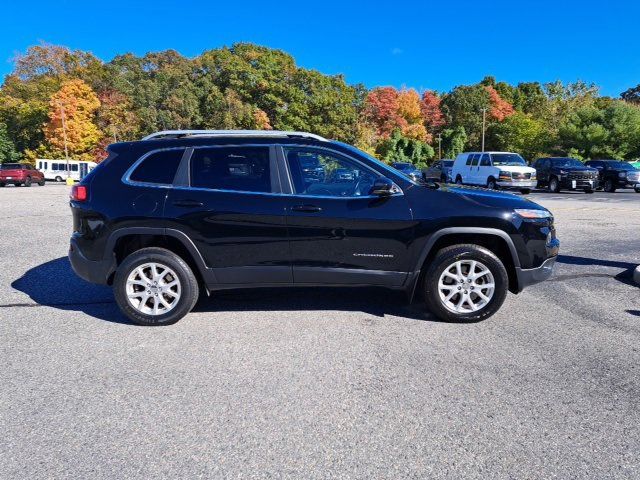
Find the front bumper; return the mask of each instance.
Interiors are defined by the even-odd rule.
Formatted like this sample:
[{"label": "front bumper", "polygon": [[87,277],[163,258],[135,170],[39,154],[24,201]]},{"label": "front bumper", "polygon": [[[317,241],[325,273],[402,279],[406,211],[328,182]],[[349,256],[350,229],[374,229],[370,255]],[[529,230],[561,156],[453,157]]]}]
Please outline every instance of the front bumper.
[{"label": "front bumper", "polygon": [[637,181],[629,179],[620,179],[617,184],[617,188],[640,188],[640,180]]},{"label": "front bumper", "polygon": [[540,267],[529,269],[523,269],[519,267],[516,267],[516,272],[518,283],[518,292],[522,291],[525,287],[545,281],[552,275],[557,256],[553,256],[544,261]]},{"label": "front bumper", "polygon": [[115,270],[116,264],[115,259],[111,259],[95,261],[90,260],[86,258],[78,247],[77,242],[71,237],[68,257],[73,270],[81,278],[91,283],[101,284],[106,285],[111,275]]},{"label": "front bumper", "polygon": [[571,179],[566,177],[562,177],[560,181],[560,187],[563,189],[584,189],[586,188],[591,189],[595,189],[599,187],[599,181],[596,179]]},{"label": "front bumper", "polygon": [[507,189],[530,189],[535,188],[537,184],[537,180],[523,180],[519,181],[516,180],[512,181],[500,181],[496,184],[501,187]]}]

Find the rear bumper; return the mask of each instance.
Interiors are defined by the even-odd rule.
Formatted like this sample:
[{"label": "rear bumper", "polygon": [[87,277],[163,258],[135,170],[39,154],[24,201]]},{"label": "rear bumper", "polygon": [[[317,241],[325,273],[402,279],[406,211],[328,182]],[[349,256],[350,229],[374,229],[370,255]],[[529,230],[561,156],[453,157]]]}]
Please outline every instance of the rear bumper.
[{"label": "rear bumper", "polygon": [[544,261],[540,267],[529,269],[523,269],[516,266],[516,271],[518,282],[518,291],[522,291],[525,287],[545,281],[552,275],[557,256],[553,256]]},{"label": "rear bumper", "polygon": [[94,261],[88,259],[83,255],[74,238],[71,237],[68,257],[73,270],[81,278],[91,283],[102,284],[106,285],[110,276],[115,270],[115,260],[113,259]]}]

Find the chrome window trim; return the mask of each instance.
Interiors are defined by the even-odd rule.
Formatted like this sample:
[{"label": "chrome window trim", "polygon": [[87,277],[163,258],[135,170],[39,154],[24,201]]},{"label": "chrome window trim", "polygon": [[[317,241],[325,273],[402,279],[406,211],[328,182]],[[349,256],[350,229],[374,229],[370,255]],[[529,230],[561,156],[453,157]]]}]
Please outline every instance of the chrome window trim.
[{"label": "chrome window trim", "polygon": [[125,184],[132,186],[140,186],[162,188],[169,188],[173,187],[173,184],[163,184],[159,183],[135,181],[130,178],[135,169],[147,158],[153,154],[164,151],[182,150],[185,151],[189,147],[168,147],[151,150],[145,153],[126,170],[121,180]]},{"label": "chrome window trim", "polygon": [[[377,170],[348,154],[329,148],[323,146],[303,144],[293,144],[271,143],[269,144],[235,144],[213,145],[185,146],[169,147],[154,149],[145,153],[126,170],[122,178],[122,182],[130,186],[137,186],[155,188],[163,188],[185,190],[189,190],[260,195],[282,197],[290,197],[294,196],[301,197],[329,199],[374,199],[387,198],[375,195],[349,196],[326,196],[302,194],[298,193],[268,192],[259,192],[238,190],[218,189],[191,186],[191,162],[192,154],[189,160],[189,186],[179,186],[172,184],[161,184],[155,183],[134,181],[130,179],[131,174],[144,160],[153,154],[158,152],[174,150],[181,150],[185,151],[190,148],[194,150],[205,148],[231,148],[254,147],[266,148],[267,150],[272,146],[279,147],[283,149],[286,147],[322,150],[344,157],[357,163],[365,168],[374,172],[380,176],[385,176]],[[398,191],[388,196],[390,197],[399,196],[404,196],[403,189],[393,182]],[[284,162],[288,173],[288,163],[285,157]]]}]

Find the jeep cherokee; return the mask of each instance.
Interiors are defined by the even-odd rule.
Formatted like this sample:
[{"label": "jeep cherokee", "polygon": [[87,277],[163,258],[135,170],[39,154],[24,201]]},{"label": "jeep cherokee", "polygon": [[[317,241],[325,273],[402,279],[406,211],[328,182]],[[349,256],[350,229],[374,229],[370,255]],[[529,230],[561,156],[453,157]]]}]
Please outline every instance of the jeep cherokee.
[{"label": "jeep cherokee", "polygon": [[550,276],[559,248],[551,212],[532,202],[512,194],[414,180],[350,145],[299,132],[255,131],[189,131],[162,131],[138,141],[109,145],[109,156],[80,183],[72,188],[70,205],[74,216],[69,255],[74,271],[85,280],[113,286],[115,299],[127,318],[141,325],[165,325],[175,323],[193,308],[201,291],[207,294],[224,289],[271,286],[380,286],[405,291],[411,302],[417,292],[425,298],[428,309],[439,318],[451,321],[475,321],[487,318],[500,309],[508,291],[515,293]]}]

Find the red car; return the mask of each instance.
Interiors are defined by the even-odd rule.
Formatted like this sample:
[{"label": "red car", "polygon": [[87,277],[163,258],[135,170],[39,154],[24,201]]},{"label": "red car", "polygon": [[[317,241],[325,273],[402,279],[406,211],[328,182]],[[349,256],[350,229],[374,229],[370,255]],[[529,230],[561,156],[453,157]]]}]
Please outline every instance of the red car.
[{"label": "red car", "polygon": [[3,164],[0,164],[0,187],[3,187],[8,184],[13,184],[16,186],[23,185],[28,187],[35,183],[41,186],[45,186],[45,179],[43,173],[37,170],[33,167],[27,164],[11,163],[7,163]]}]

